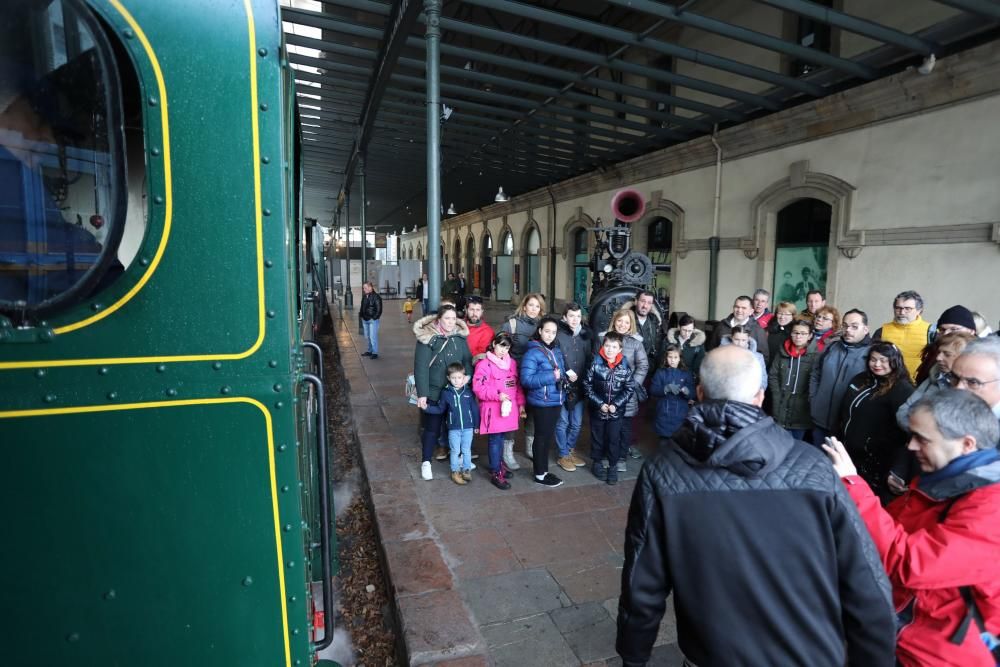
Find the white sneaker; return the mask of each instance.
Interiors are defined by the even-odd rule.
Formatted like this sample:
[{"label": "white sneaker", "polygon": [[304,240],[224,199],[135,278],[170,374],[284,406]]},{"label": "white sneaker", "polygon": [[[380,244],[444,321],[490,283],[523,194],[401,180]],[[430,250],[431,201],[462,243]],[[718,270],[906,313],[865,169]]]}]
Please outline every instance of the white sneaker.
[{"label": "white sneaker", "polygon": [[[471,470],[475,470],[477,467],[475,463],[470,462],[469,465],[470,466],[469,469]],[[475,458],[474,456],[473,458]]]},{"label": "white sneaker", "polygon": [[424,461],[421,465],[421,476],[423,480],[427,481],[432,480],[433,476],[431,463],[428,461]]}]

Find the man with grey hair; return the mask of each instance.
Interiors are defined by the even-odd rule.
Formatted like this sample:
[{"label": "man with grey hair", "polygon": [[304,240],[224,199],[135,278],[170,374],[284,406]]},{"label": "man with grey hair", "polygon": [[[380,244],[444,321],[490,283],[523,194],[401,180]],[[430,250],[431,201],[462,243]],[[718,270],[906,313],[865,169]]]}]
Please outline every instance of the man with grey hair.
[{"label": "man with grey hair", "polygon": [[716,665],[892,666],[895,624],[888,583],[874,548],[842,484],[820,450],[796,441],[760,409],[764,396],[757,359],[745,349],[729,345],[709,353],[702,363],[697,394],[701,402],[692,408],[684,425],[642,468],[632,498],[626,534],[626,549],[618,616],[617,650],[626,666],[647,664],[670,593],[676,612],[680,650],[691,663],[706,667]]},{"label": "man with grey hair", "polygon": [[915,402],[909,413],[910,440],[907,447],[915,456],[922,471],[902,497],[883,509],[877,497],[857,472],[842,443],[831,438],[825,447],[874,540],[893,586],[894,605],[898,610],[901,629],[897,637],[897,665],[996,665],[1000,650],[989,646],[997,640],[987,630],[1000,628],[1000,559],[995,558],[1000,542],[1000,454],[995,445],[1000,435],[1000,425],[986,402],[971,392],[946,390]]},{"label": "man with grey hair", "polygon": [[754,292],[752,296],[753,317],[761,328],[766,331],[769,323],[773,317],[773,313],[768,308],[771,296],[770,292],[762,288],[758,288]]},{"label": "man with grey hair", "polygon": [[1000,420],[1000,338],[990,336],[985,338],[974,339],[967,344],[962,353],[954,362],[946,378],[953,387],[970,392],[978,396],[988,404],[996,417]]}]

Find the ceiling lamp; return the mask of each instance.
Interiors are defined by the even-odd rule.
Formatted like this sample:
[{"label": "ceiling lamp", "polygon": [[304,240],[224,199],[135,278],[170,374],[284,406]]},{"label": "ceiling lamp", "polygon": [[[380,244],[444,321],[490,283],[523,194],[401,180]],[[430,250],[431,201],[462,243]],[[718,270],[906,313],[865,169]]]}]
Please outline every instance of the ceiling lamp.
[{"label": "ceiling lamp", "polygon": [[500,186],[498,192],[495,197],[494,202],[500,203],[509,201],[509,197],[507,195],[503,190],[502,186]]},{"label": "ceiling lamp", "polygon": [[456,215],[457,213],[453,203],[451,203],[448,208],[446,212],[447,215]]}]

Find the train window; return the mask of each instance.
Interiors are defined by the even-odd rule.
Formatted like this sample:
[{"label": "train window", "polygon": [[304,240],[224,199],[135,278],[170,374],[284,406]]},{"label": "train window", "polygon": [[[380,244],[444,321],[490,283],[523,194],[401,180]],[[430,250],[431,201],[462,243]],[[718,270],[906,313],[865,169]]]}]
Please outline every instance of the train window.
[{"label": "train window", "polygon": [[126,195],[120,95],[111,46],[93,16],[77,1],[16,0],[7,4],[0,25],[0,312],[21,325],[30,325],[47,315],[64,310],[95,293],[123,271],[116,252],[122,236]]}]

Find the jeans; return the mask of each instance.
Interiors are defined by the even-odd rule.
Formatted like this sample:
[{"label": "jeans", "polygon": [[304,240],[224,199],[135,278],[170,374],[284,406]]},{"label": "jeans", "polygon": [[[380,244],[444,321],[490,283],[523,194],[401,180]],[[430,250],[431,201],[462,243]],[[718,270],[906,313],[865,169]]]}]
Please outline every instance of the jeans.
[{"label": "jeans", "polygon": [[497,474],[501,469],[502,453],[502,448],[504,440],[509,434],[513,440],[513,433],[492,433],[488,435],[488,455],[490,471]]},{"label": "jeans", "polygon": [[452,429],[448,431],[448,436],[450,451],[450,464],[452,472],[471,469],[471,446],[475,429],[468,429]]},{"label": "jeans", "polygon": [[444,415],[440,414],[433,414],[421,411],[422,422],[421,429],[422,461],[427,462],[432,461],[434,450],[438,443],[444,419]]},{"label": "jeans", "polygon": [[367,351],[373,355],[378,354],[378,343],[379,319],[374,319],[372,320],[362,320],[364,335],[367,341],[368,347]]},{"label": "jeans", "polygon": [[599,415],[592,415],[591,422],[591,456],[595,465],[599,465],[602,460],[606,459],[613,470],[617,461],[623,453],[621,446],[623,439],[621,429],[624,418],[608,420],[601,419]]},{"label": "jeans", "polygon": [[425,298],[421,300],[422,311],[422,315],[425,316],[429,314],[429,299]]},{"label": "jeans", "polygon": [[584,407],[584,401],[578,401],[572,408],[568,408],[564,405],[561,409],[560,415],[556,427],[555,436],[560,458],[568,455],[570,450],[574,448],[582,426]]},{"label": "jeans", "polygon": [[549,463],[549,445],[555,438],[555,428],[562,406],[540,407],[530,406],[529,408],[534,418],[533,470],[536,477],[546,474]]}]

